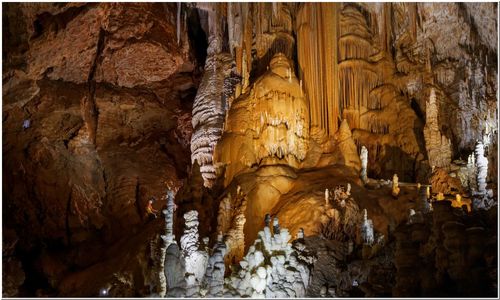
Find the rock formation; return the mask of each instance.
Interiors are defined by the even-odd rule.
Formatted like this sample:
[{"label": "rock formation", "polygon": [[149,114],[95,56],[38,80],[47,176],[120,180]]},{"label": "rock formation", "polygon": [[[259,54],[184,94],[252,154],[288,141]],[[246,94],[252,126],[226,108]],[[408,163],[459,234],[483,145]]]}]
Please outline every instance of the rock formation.
[{"label": "rock formation", "polygon": [[207,296],[210,297],[219,297],[223,296],[224,286],[225,265],[224,261],[224,257],[226,254],[226,246],[223,240],[223,236],[219,235],[215,246],[213,252],[208,261],[205,277],[207,287],[208,291]]},{"label": "rock formation", "polygon": [[393,175],[392,186],[392,194],[395,198],[396,197],[399,195],[400,191],[399,184],[399,180],[397,174],[395,174]]},{"label": "rock formation", "polygon": [[475,153],[475,159],[477,166],[477,173],[476,177],[477,187],[477,192],[480,194],[486,194],[487,173],[488,169],[488,161],[486,157],[484,155],[484,146],[481,141],[476,144]]},{"label": "rock formation", "polygon": [[283,163],[297,168],[305,158],[308,148],[309,126],[308,104],[290,63],[284,54],[277,53],[270,62],[270,69],[254,83],[250,91],[234,101],[228,114],[227,122],[224,128],[225,132],[216,149],[216,161],[225,165],[225,185],[228,185],[236,174],[255,165],[265,165]]},{"label": "rock formation", "polygon": [[224,235],[224,240],[227,247],[227,253],[225,256],[225,260],[226,264],[234,264],[241,260],[244,255],[245,245],[244,227],[246,222],[245,212],[246,214],[247,201],[245,196],[241,192],[238,187],[234,200],[229,193],[220,203],[218,217],[217,232]]},{"label": "rock formation", "polygon": [[360,175],[363,182],[366,183],[368,180],[367,172],[368,158],[368,151],[366,147],[362,145],[360,157],[361,163],[361,175]]},{"label": "rock formation", "polygon": [[310,271],[308,263],[301,259],[301,255],[295,250],[289,242],[290,236],[287,229],[283,228],[278,232],[271,233],[270,227],[266,226],[263,231],[259,231],[259,237],[249,249],[247,255],[240,262],[240,269],[236,271],[226,280],[226,284],[230,287],[226,294],[228,296],[233,296],[260,298],[304,297],[309,281]]},{"label": "rock formation", "polygon": [[206,252],[200,248],[198,229],[199,224],[197,211],[191,211],[185,214],[184,213],[185,227],[184,233],[180,240],[182,257],[184,261],[185,268],[186,292],[186,296],[191,297],[198,295],[201,283],[205,275],[208,257]]},{"label": "rock formation", "polygon": [[208,16],[209,30],[207,56],[205,63],[205,71],[196,95],[193,105],[193,116],[192,120],[193,130],[193,135],[191,141],[191,159],[193,164],[196,160],[200,166],[200,171],[204,179],[205,186],[211,187],[217,177],[215,167],[213,164],[213,152],[218,141],[222,135],[224,119],[229,105],[227,95],[232,86],[227,84],[226,80],[231,75],[233,59],[229,53],[222,53],[222,29],[219,21],[221,12],[219,6],[206,3]]},{"label": "rock formation", "polygon": [[[474,219],[478,216],[460,214],[461,209],[452,208],[449,201],[434,202],[434,209],[431,219],[429,214],[423,216],[419,221],[410,223],[401,227],[396,233],[396,248],[395,259],[397,271],[396,276],[396,285],[392,293],[399,296],[412,295],[420,295],[425,297],[433,295],[446,294],[455,295],[486,294],[494,288],[487,283],[487,273],[478,274],[478,268],[491,268],[489,262],[480,267],[476,264],[486,256],[479,255],[479,251],[484,254],[492,250],[486,245],[479,250],[476,243],[480,240],[486,241],[484,228],[476,227]],[[482,214],[483,222],[493,217]],[[472,276],[466,275],[470,271],[476,275]],[[468,271],[464,270],[473,267]]]},{"label": "rock formation", "polygon": [[365,208],[363,211],[363,220],[361,226],[361,236],[364,244],[368,245],[372,245],[374,241],[374,237],[373,224],[372,220],[368,219],[367,216],[367,211]]},{"label": "rock formation", "polygon": [[475,153],[477,168],[476,180],[477,186],[477,190],[474,194],[473,205],[475,209],[489,209],[497,203],[493,198],[493,191],[485,189],[487,185],[488,163],[488,159],[484,155],[484,146],[482,142],[478,142],[475,149]]},{"label": "rock formation", "polygon": [[424,127],[424,134],[427,152],[427,157],[428,155],[430,165],[436,167],[445,168],[450,165],[452,156],[451,143],[449,139],[440,132],[438,119],[439,107],[438,98],[434,88],[431,88],[429,98],[426,104],[426,123]]}]

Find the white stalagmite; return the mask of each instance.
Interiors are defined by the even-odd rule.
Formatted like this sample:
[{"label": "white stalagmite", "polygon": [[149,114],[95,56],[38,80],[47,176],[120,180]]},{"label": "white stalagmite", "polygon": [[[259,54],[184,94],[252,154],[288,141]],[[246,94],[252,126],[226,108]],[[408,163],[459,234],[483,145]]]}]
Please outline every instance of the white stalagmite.
[{"label": "white stalagmite", "polygon": [[367,172],[368,156],[368,152],[367,148],[363,145],[361,149],[360,157],[361,163],[361,178],[364,183],[365,183],[368,181]]},{"label": "white stalagmite", "polygon": [[[311,267],[314,263],[316,258],[307,249],[304,243],[304,234],[302,228],[298,234],[298,239],[291,245],[289,241],[291,237],[287,229],[283,228],[272,234],[268,225],[258,233],[258,237],[239,264],[241,268],[233,272],[231,276],[224,278],[225,268],[224,260],[227,250],[226,245],[223,241],[223,234],[219,234],[210,259],[206,251],[200,249],[198,230],[198,212],[190,211],[184,215],[185,223],[185,229],[181,241],[181,252],[174,240],[167,249],[167,256],[165,270],[169,283],[167,297],[242,297],[265,298],[304,297],[311,278],[310,277]],[[209,239],[204,238],[206,245]]]},{"label": "white stalagmite", "polygon": [[477,178],[476,176],[477,184],[477,190],[479,194],[486,194],[486,187],[488,167],[488,160],[484,155],[484,146],[482,142],[478,142],[476,145],[475,149],[475,153],[477,169]]},{"label": "white stalagmite", "polygon": [[361,227],[361,236],[364,244],[368,245],[372,245],[374,241],[374,235],[373,224],[372,220],[367,218],[367,211],[365,208],[363,211],[363,221]]},{"label": "white stalagmite", "polygon": [[166,255],[167,248],[173,243],[175,243],[175,237],[173,233],[173,218],[175,205],[174,202],[174,195],[173,191],[169,190],[167,192],[167,209],[162,211],[165,217],[165,235],[161,235],[163,242],[160,252],[160,259],[162,263],[162,272],[159,273],[160,289],[159,293],[162,298],[166,295],[167,287],[167,281],[165,265]]},{"label": "white stalagmite", "polygon": [[198,212],[194,210],[184,213],[185,225],[184,233],[180,240],[183,258],[185,266],[186,292],[186,296],[191,297],[199,295],[199,291],[200,285],[204,277],[207,265],[208,256],[206,252],[199,249],[199,238],[198,227],[199,223],[198,218]]},{"label": "white stalagmite", "polygon": [[209,258],[205,278],[208,291],[207,297],[219,297],[223,296],[224,284],[224,276],[225,270],[224,257],[226,254],[226,246],[223,240],[222,234],[218,234],[217,242],[214,248],[212,256]]},{"label": "white stalagmite", "polygon": [[173,219],[175,207],[174,199],[174,195],[173,191],[169,190],[167,192],[167,207],[163,212],[165,216],[165,235],[161,236],[165,243],[167,249],[170,244],[175,242],[175,237],[173,233]]},{"label": "white stalagmite", "polygon": [[486,189],[487,185],[488,159],[484,155],[484,147],[483,143],[479,141],[476,145],[475,150],[475,154],[477,170],[476,178],[477,184],[477,190],[474,194],[473,203],[473,209],[489,209],[497,203],[493,197],[493,191]]}]

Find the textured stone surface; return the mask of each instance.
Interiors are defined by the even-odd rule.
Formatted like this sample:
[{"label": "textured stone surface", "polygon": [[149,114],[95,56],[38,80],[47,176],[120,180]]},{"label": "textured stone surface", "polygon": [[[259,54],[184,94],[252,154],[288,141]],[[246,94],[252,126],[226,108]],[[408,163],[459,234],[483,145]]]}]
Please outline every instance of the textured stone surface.
[{"label": "textured stone surface", "polygon": [[[165,203],[161,200],[167,185],[177,189],[188,172],[191,124],[190,111],[197,79],[193,74],[194,64],[185,26],[180,44],[176,43],[175,4],[124,4],[98,3],[86,4],[12,3],[5,6],[4,33],[9,41],[4,49],[3,124],[3,143],[4,179],[3,209],[10,213],[4,217],[4,228],[14,228],[21,237],[17,247],[24,256],[39,257],[42,244],[50,244],[48,253],[59,247],[63,267],[79,271],[106,258],[99,255],[78,256],[71,260],[67,256],[89,248],[88,243],[94,244],[94,251],[119,240],[121,235],[133,235],[142,228],[149,217],[145,210],[147,200],[155,198],[154,207],[159,210]],[[28,272],[25,277],[28,284],[19,295],[34,295],[36,289],[43,289],[34,272]],[[66,287],[59,289],[61,274],[43,270],[50,279],[51,292],[76,295]],[[23,259],[23,268],[32,268],[33,261]],[[83,286],[87,284],[89,271],[80,277]],[[47,266],[54,265],[53,261],[45,259]],[[79,296],[91,291],[84,288]],[[22,128],[27,119],[30,126]]]}]

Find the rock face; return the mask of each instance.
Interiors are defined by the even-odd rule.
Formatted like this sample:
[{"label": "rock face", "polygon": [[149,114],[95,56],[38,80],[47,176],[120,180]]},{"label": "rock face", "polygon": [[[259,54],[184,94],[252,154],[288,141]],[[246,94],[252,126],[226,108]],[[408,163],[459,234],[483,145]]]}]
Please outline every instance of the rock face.
[{"label": "rock face", "polygon": [[[427,297],[438,297],[442,295],[487,295],[497,289],[491,284],[490,273],[491,263],[485,261],[479,262],[489,256],[488,252],[492,251],[487,235],[495,234],[481,226],[477,226],[477,222],[483,222],[487,224],[495,218],[496,212],[464,215],[461,209],[452,208],[450,201],[440,201],[433,204],[432,221],[429,214],[424,214],[420,221],[400,227],[395,234],[396,238],[396,250],[394,258],[397,270],[396,277],[396,285],[393,290],[393,295],[403,297],[409,295]],[[477,244],[481,239],[484,245],[478,248]]]},{"label": "rock face", "polygon": [[[36,257],[40,255],[41,243],[77,249],[89,242],[96,245],[113,244],[124,234],[128,235],[142,229],[147,218],[144,208],[149,199],[155,198],[154,207],[159,210],[165,202],[161,201],[166,184],[179,188],[189,165],[189,146],[182,141],[190,140],[191,105],[197,80],[193,75],[194,63],[187,36],[187,28],[183,24],[181,43],[175,43],[175,4],[133,4],[101,3],[85,4],[13,3],[4,6],[4,38],[10,42],[4,46],[3,127],[3,144],[4,180],[3,208],[10,213],[4,219],[4,228],[14,228],[21,238],[17,254]],[[100,255],[71,259],[67,266],[79,270],[100,261]],[[61,279],[60,274],[49,285],[56,292]],[[24,292],[32,296],[41,283],[37,283]],[[25,278],[31,283],[36,275],[31,273]]]}]

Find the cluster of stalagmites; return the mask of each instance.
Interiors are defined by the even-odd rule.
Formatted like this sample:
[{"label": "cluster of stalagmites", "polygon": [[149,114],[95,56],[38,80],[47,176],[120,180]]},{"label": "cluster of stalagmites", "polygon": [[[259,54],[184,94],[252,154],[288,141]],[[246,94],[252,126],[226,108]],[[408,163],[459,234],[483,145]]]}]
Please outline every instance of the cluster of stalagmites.
[{"label": "cluster of stalagmites", "polygon": [[310,257],[305,257],[299,253],[304,250],[301,246],[300,241],[303,237],[300,234],[298,240],[293,247],[289,242],[291,236],[287,229],[280,229],[277,219],[274,219],[272,233],[270,226],[269,221],[266,221],[266,225],[263,230],[258,233],[258,237],[249,249],[247,255],[239,262],[240,267],[239,271],[234,272],[230,277],[226,279],[226,284],[229,288],[225,296],[238,297],[267,298],[304,297],[308,285],[310,280],[310,273],[309,266],[312,262]]},{"label": "cluster of stalagmites", "polygon": [[175,297],[214,297],[231,296],[273,298],[292,297],[304,297],[310,278],[310,266],[315,261],[313,257],[308,256],[303,241],[303,232],[292,245],[289,241],[291,237],[287,229],[280,229],[277,218],[274,219],[272,233],[270,227],[270,218],[266,218],[266,225],[263,231],[259,231],[259,236],[229,277],[225,277],[225,257],[234,243],[225,241],[222,234],[218,235],[217,241],[211,250],[208,245],[208,237],[201,242],[198,231],[198,213],[193,210],[184,214],[185,224],[184,234],[180,238],[180,249],[173,236],[172,225],[174,208],[173,195],[169,192],[167,207],[165,211],[166,234],[161,236],[164,242],[164,273],[159,275],[162,286],[160,290],[160,296]]},{"label": "cluster of stalagmites", "polygon": [[[439,194],[441,199],[445,195],[456,195],[459,197],[467,192],[472,199],[472,207],[476,210],[487,210],[497,205],[494,197],[494,193],[492,189],[487,189],[488,165],[488,159],[485,155],[485,144],[481,141],[477,141],[475,148],[474,153],[469,156],[467,163],[462,162],[462,166],[454,163],[450,163],[451,157],[451,153],[447,153],[442,147],[449,148],[448,144],[443,144],[435,149],[439,154],[434,159],[433,171],[430,180],[434,193]],[[367,148],[363,145],[359,154],[361,165],[360,178],[365,185],[373,186],[367,175],[368,153]],[[393,174],[393,181],[387,181],[381,180],[374,186],[379,187],[387,182],[392,183],[392,196],[397,197],[400,191],[398,174]],[[440,133],[435,124],[433,125],[435,130]]]}]

